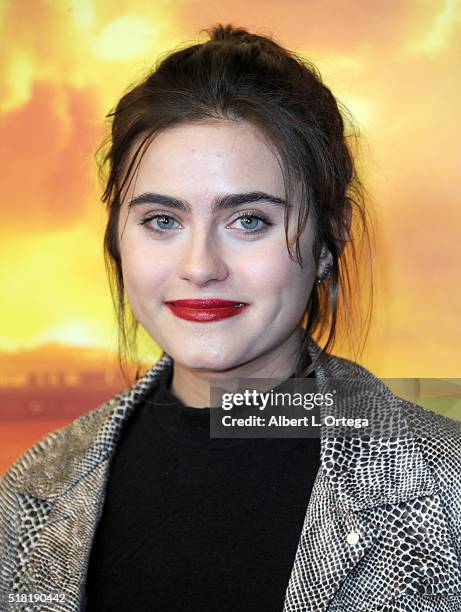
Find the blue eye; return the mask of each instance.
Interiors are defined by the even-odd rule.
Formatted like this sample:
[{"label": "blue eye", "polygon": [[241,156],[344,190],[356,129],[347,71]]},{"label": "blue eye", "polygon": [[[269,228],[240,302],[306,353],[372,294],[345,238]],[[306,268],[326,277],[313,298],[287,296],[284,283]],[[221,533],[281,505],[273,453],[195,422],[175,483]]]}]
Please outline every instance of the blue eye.
[{"label": "blue eye", "polygon": [[[245,234],[251,235],[258,234],[267,230],[269,226],[274,225],[266,219],[259,215],[250,212],[246,212],[246,213],[237,218],[234,223],[238,221],[240,222]],[[258,226],[258,222],[261,224]]]},{"label": "blue eye", "polygon": [[[149,215],[140,222],[141,225],[148,225],[149,230],[155,233],[162,234],[169,230],[174,229],[173,224],[177,221],[172,217],[165,214],[157,214],[149,216]],[[155,221],[157,226],[155,227],[150,224],[151,221]]]},{"label": "blue eye", "polygon": [[[253,230],[257,229],[257,222],[262,220],[255,216],[251,216],[247,215],[239,218],[238,221],[241,221],[244,228],[246,229]],[[251,222],[256,222],[256,225],[252,225]]]},{"label": "blue eye", "polygon": [[[156,219],[157,224],[159,224],[160,229],[171,229],[172,224],[171,222],[175,223],[174,222],[175,220],[167,215],[157,215],[151,219]],[[165,225],[162,224],[165,223]]]}]

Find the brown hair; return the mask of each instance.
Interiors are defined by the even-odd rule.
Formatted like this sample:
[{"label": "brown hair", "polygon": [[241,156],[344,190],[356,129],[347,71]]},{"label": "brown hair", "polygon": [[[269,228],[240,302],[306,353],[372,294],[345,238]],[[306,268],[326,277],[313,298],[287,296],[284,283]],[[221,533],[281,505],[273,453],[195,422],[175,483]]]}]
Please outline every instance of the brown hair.
[{"label": "brown hair", "polygon": [[[313,247],[313,255],[317,263],[323,246],[331,255],[330,275],[323,283],[314,285],[303,318],[304,336],[295,376],[306,376],[319,362],[310,366],[307,348],[310,337],[320,339],[327,331],[329,335],[318,359],[325,359],[337,337],[340,306],[343,311],[343,324],[349,335],[352,328],[354,296],[360,302],[359,263],[363,263],[369,272],[371,261],[370,225],[366,204],[366,191],[357,174],[349,139],[357,143],[358,130],[345,133],[345,123],[335,98],[323,83],[318,70],[312,63],[281,46],[271,37],[249,33],[246,29],[217,25],[207,31],[209,40],[170,53],[158,61],[155,68],[139,83],[129,88],[106,118],[111,122],[111,133],[98,149],[97,155],[107,147],[99,164],[105,187],[102,198],[109,214],[104,240],[105,261],[119,326],[119,362],[123,373],[125,363],[137,358],[135,348],[138,326],[125,295],[117,230],[122,191],[137,169],[146,149],[158,131],[182,123],[214,119],[250,122],[262,131],[275,148],[283,175],[287,200],[292,200],[295,193],[299,194],[300,204],[295,240],[297,261],[302,263],[298,240],[311,212],[314,223],[316,237]],[[294,258],[288,239],[288,210],[285,216],[285,232],[289,256]],[[371,290],[365,338],[368,332],[371,312]],[[126,163],[136,141],[137,146],[129,164]],[[347,109],[342,107],[342,113],[354,124]],[[366,256],[359,256],[359,248],[366,246]]]}]

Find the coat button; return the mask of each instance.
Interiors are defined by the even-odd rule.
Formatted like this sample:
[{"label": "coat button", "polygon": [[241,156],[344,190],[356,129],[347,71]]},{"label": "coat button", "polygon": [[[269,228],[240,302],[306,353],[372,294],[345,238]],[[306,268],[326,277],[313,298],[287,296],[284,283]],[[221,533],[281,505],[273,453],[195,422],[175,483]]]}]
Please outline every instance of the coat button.
[{"label": "coat button", "polygon": [[360,538],[360,533],[355,531],[351,531],[347,536],[347,543],[351,545],[353,545],[357,544]]}]

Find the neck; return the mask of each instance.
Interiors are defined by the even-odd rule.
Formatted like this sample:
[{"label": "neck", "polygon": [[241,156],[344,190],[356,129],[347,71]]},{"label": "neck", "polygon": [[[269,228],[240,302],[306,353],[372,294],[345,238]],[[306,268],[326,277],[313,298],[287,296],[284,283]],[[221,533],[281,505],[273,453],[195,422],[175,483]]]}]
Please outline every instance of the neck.
[{"label": "neck", "polygon": [[282,345],[278,348],[260,356],[256,359],[225,370],[199,370],[188,368],[175,361],[171,386],[171,392],[187,406],[201,408],[210,406],[210,390],[212,383],[219,379],[226,379],[233,380],[245,378],[280,379],[287,379],[294,373],[299,353],[299,348],[304,330],[298,326]]}]

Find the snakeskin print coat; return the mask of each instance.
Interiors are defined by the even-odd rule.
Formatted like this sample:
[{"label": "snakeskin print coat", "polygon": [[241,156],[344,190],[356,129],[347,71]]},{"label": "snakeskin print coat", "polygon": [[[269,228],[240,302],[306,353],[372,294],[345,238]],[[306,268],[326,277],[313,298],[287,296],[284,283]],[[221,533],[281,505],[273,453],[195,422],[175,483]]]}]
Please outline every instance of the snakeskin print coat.
[{"label": "snakeskin print coat", "polygon": [[[321,429],[321,464],[308,505],[285,597],[283,612],[461,612],[461,424],[395,396],[385,384],[363,367],[350,361],[329,355],[324,363],[316,368],[318,390],[326,392],[337,378],[354,381],[344,410],[350,414],[396,416],[405,423],[405,432],[398,435],[362,437],[346,436],[336,437]],[[102,510],[111,459],[124,424],[172,358],[165,356],[133,386],[96,409],[78,418],[66,427],[48,434],[14,463],[0,481],[0,611],[85,611],[85,578],[94,532]],[[308,349],[313,360],[321,350],[312,340]],[[45,597],[53,594],[55,601],[46,602]],[[39,601],[35,604],[28,601],[35,596]]]}]

